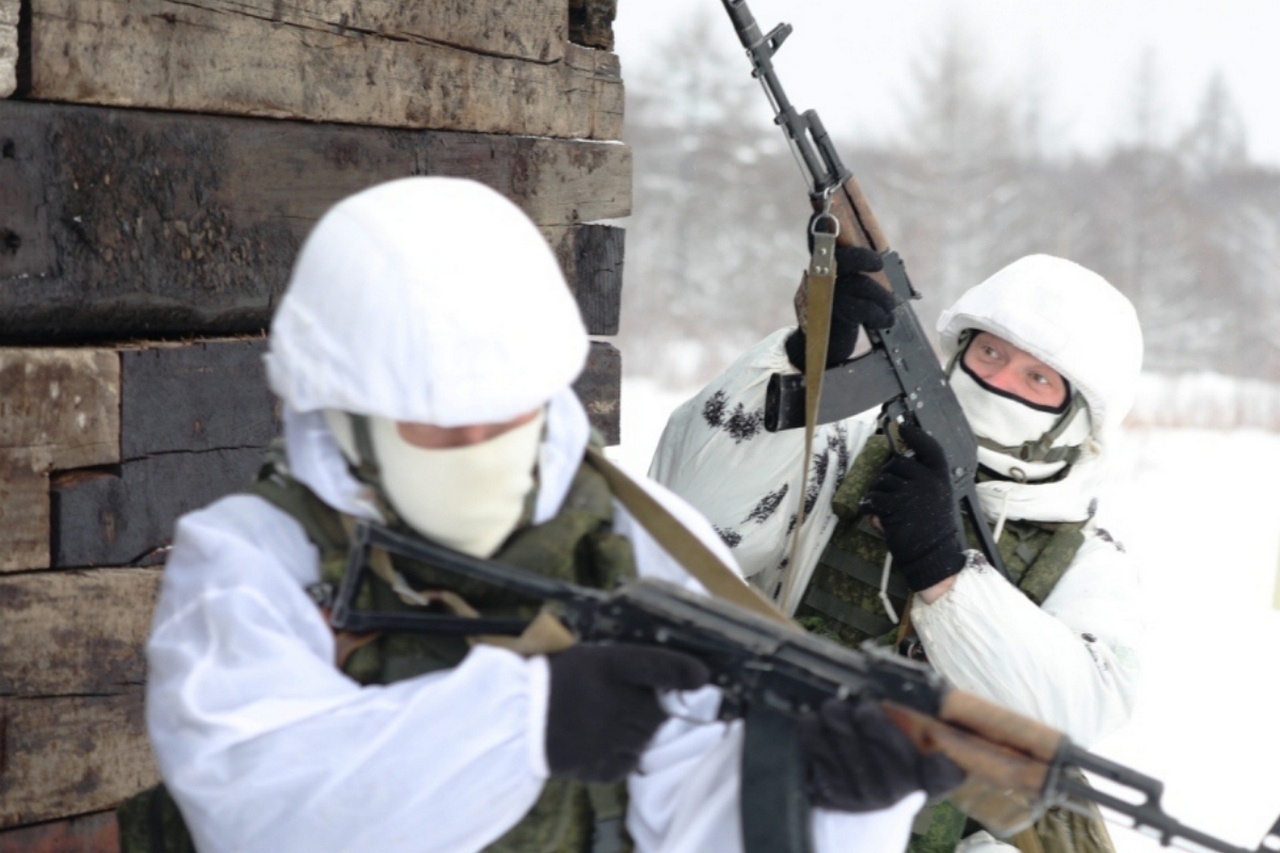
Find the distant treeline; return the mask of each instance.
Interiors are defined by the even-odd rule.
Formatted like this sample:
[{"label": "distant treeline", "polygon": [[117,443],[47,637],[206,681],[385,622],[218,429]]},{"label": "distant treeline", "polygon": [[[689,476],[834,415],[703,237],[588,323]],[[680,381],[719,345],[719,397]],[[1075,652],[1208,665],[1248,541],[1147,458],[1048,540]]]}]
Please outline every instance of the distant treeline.
[{"label": "distant treeline", "polygon": [[[957,38],[917,67],[917,99],[905,105],[907,133],[889,146],[849,138],[838,142],[922,295],[917,308],[926,326],[967,287],[1024,253],[1044,252],[1073,259],[1103,274],[1134,301],[1146,336],[1146,370],[1163,374],[1203,371],[1280,383],[1280,171],[1251,162],[1243,123],[1221,78],[1210,80],[1191,126],[1157,137],[1151,117],[1157,89],[1147,68],[1134,83],[1130,124],[1107,153],[1087,156],[1054,154],[1049,120],[1033,102],[1028,106],[985,90],[978,80],[979,62]],[[717,56],[703,24],[675,37],[655,68],[630,76],[626,138],[634,150],[634,208],[628,224],[622,340],[628,371],[681,382],[704,378],[749,342],[791,320],[790,298],[805,262],[804,230],[809,208],[796,167],[779,131],[769,123],[759,88],[746,77],[741,56]],[[840,116],[823,115],[829,129],[841,125]]]}]

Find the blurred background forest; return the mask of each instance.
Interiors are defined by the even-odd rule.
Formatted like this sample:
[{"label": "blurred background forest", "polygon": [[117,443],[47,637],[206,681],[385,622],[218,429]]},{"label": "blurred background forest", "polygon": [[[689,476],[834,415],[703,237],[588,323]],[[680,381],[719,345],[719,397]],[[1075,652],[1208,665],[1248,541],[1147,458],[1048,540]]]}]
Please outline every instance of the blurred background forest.
[{"label": "blurred background forest", "polygon": [[[1280,403],[1271,385],[1280,383],[1280,169],[1251,160],[1247,128],[1225,78],[1217,74],[1206,82],[1190,122],[1173,128],[1160,111],[1164,96],[1159,68],[1138,46],[1132,79],[1114,81],[1128,105],[1111,145],[1095,153],[1064,152],[1056,139],[1062,128],[1034,89],[1011,93],[985,85],[981,41],[941,28],[915,55],[900,136],[873,143],[838,132],[843,116],[822,114],[846,165],[852,168],[923,298],[915,306],[926,328],[965,289],[1024,253],[1044,252],[1071,258],[1101,273],[1132,298],[1146,335],[1145,387],[1134,417],[1215,426],[1243,423],[1280,427]],[[642,64],[627,66],[626,140],[634,152],[634,203],[627,234],[626,283],[620,340],[626,372],[671,388],[691,388],[707,380],[752,341],[793,320],[789,301],[805,262],[804,228],[809,210],[802,177],[741,52],[725,47],[721,11],[711,4],[670,32]],[[803,90],[786,90],[798,109],[808,107]]]}]

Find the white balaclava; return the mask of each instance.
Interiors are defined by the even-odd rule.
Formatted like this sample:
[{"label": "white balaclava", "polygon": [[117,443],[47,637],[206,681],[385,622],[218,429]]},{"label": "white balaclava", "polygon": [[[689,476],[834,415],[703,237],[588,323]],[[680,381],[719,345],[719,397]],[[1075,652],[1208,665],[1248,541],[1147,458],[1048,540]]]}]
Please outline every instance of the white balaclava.
[{"label": "white balaclava", "polygon": [[[982,465],[1014,480],[1035,482],[1053,476],[1085,453],[1091,440],[1095,448],[1106,442],[1132,406],[1142,360],[1142,335],[1132,303],[1102,277],[1073,262],[1046,255],[1032,255],[1013,262],[967,292],[941,316],[938,324],[944,356],[951,360],[948,379],[979,440],[978,460]],[[1061,374],[1070,385],[1067,402],[1056,410],[1032,404],[987,386],[962,365],[963,353],[975,330],[989,332],[1034,356]]]},{"label": "white balaclava", "polygon": [[1079,458],[1090,433],[1089,411],[1083,397],[1068,385],[1066,399],[1058,406],[1040,405],[988,384],[965,364],[965,355],[975,336],[970,334],[948,367],[948,381],[979,442],[978,459],[984,467],[1020,482],[1033,482],[1053,476]]},{"label": "white balaclava", "polygon": [[[357,435],[359,418],[330,408],[322,413],[348,461],[356,470],[371,466],[374,472],[366,475],[401,521],[428,538],[467,554],[489,557],[531,512],[530,498],[536,485],[535,466],[546,414],[540,409],[533,419],[482,442],[456,447],[422,448],[403,439],[394,420],[375,416],[366,419],[367,443],[362,453]],[[446,488],[429,487],[425,484],[448,484]]]},{"label": "white balaclava", "polygon": [[[271,389],[295,412],[321,412],[355,472],[380,494],[393,514],[423,535],[477,556],[489,556],[527,516],[544,424],[543,407],[578,377],[589,346],[580,315],[551,249],[535,225],[510,201],[482,184],[462,179],[418,177],[384,183],[345,199],[324,215],[306,240],[272,324],[266,366]],[[483,442],[462,447],[425,449],[406,442],[398,432],[397,421],[452,427],[509,423],[536,411],[534,418]]]}]

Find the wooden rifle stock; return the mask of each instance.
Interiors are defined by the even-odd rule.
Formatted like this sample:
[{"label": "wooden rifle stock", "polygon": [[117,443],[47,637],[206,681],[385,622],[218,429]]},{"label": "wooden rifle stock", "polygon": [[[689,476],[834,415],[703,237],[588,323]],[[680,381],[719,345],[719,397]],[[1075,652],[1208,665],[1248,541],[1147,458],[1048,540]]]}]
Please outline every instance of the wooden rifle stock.
[{"label": "wooden rifle stock", "polygon": [[[889,251],[889,244],[879,223],[855,177],[851,175],[842,184],[831,192],[828,214],[835,219],[838,226],[835,245],[870,249],[881,255]],[[807,331],[808,323],[808,290],[806,281],[803,277],[795,295],[794,306],[799,327]],[[865,274],[892,293],[894,289],[885,271]],[[826,208],[825,198],[821,194],[812,196],[812,202],[816,213]],[[819,226],[825,233],[830,227]]]},{"label": "wooden rifle stock", "polygon": [[[861,188],[854,177],[850,176],[831,196],[831,213],[841,225],[836,241],[838,246],[853,246],[871,249],[881,254],[889,250],[890,246]],[[821,198],[814,202],[820,210]]]},{"label": "wooden rifle stock", "polygon": [[1060,767],[1060,758],[1066,739],[1061,732],[963,691],[949,689],[936,717],[888,700],[882,703],[888,717],[924,752],[942,752],[966,773],[966,782],[947,798],[994,832],[1007,836],[1028,826],[1042,813]]},{"label": "wooden rifle stock", "polygon": [[[1132,827],[1158,839],[1161,844],[1222,853],[1269,853],[1280,848],[1280,819],[1275,824],[1255,850],[1244,849],[1186,825],[1167,815],[1160,803],[1164,786],[1159,780],[1077,747],[1059,731],[960,690],[949,689],[934,716],[887,699],[881,703],[889,717],[923,751],[939,751],[965,771],[967,780],[946,799],[1000,836],[1009,836],[1026,831],[1047,807],[1058,805],[1088,813],[1089,803],[1129,820]],[[1094,788],[1082,775],[1085,771],[1121,789],[1123,793]]]}]

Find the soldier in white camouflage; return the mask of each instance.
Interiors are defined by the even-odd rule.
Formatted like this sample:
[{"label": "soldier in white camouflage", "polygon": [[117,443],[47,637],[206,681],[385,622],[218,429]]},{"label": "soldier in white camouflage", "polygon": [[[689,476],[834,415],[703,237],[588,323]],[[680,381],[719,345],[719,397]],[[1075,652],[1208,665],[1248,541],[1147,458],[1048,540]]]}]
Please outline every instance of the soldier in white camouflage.
[{"label": "soldier in white camouflage", "polygon": [[[940,343],[951,387],[979,441],[977,490],[984,514],[999,534],[998,547],[1013,584],[989,567],[960,523],[945,465],[931,437],[906,427],[901,435],[915,455],[892,455],[873,411],[816,428],[812,456],[805,461],[802,429],[770,433],[762,427],[767,382],[772,374],[802,372],[806,341],[800,328],[781,329],[751,348],[670,417],[649,473],[695,506],[712,522],[753,584],[772,597],[794,588],[792,599],[779,603],[812,629],[854,646],[871,638],[930,664],[961,688],[1060,729],[1085,748],[1122,726],[1131,715],[1137,689],[1142,628],[1136,566],[1102,526],[1104,489],[1118,429],[1135,396],[1142,355],[1142,334],[1132,304],[1100,275],[1066,259],[1034,254],[1013,262],[964,294],[939,320]],[[1110,850],[1102,821],[1053,810],[1038,823],[1032,838],[998,840],[953,809],[941,807],[920,822],[915,851],[1029,849]],[[840,248],[828,366],[850,357],[858,327],[882,328],[892,320],[893,297],[866,275],[881,268],[880,257],[867,249]],[[792,545],[801,500],[806,508],[798,542]],[[808,465],[807,492],[799,496],[800,471]]]},{"label": "soldier in white camouflage", "polygon": [[[474,851],[737,850],[742,848],[738,798],[743,726],[717,721],[719,695],[700,660],[670,651],[626,643],[579,643],[553,653],[526,653],[488,642],[391,630],[359,634],[333,629],[329,614],[357,524],[375,523],[467,554],[599,589],[629,578],[662,580],[703,592],[589,464],[590,424],[571,386],[587,358],[588,338],[554,255],[536,226],[510,201],[476,182],[444,178],[406,178],[359,192],[327,212],[307,239],[272,324],[266,374],[282,405],[285,437],[255,486],[179,519],[148,644],[147,724],[164,785],[121,813],[124,850],[281,851]],[[805,719],[803,744],[813,784],[812,832],[816,850],[880,851],[904,844],[923,789],[941,790],[958,780],[950,762],[925,759],[875,704],[846,702]],[[373,576],[359,607],[378,611],[451,611],[463,617],[525,619],[540,607],[387,550],[367,557]],[[655,483],[640,486],[731,569],[737,565],[703,518]]]}]

